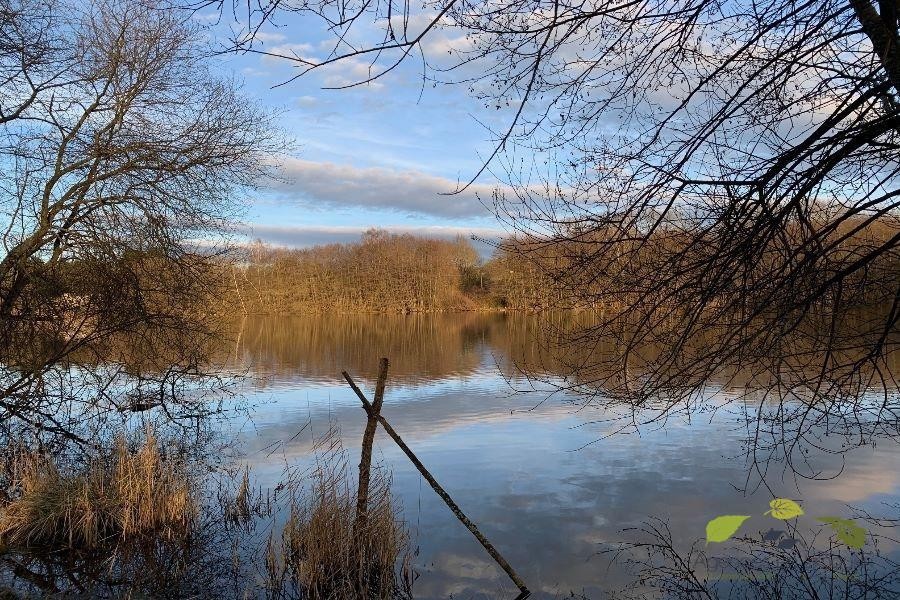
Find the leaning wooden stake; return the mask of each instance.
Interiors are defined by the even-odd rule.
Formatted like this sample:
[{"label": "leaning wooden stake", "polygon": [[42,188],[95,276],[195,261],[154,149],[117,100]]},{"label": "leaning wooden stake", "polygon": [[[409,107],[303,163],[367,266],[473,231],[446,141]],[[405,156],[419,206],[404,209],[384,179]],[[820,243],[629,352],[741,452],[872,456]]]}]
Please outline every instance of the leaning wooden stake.
[{"label": "leaning wooden stake", "polygon": [[363,437],[361,459],[359,466],[359,476],[355,526],[356,532],[363,532],[366,527],[372,453],[374,439],[382,405],[389,363],[388,358],[381,358],[374,399],[370,410],[367,410],[367,422]]},{"label": "leaning wooden stake", "polygon": [[[454,514],[469,530],[495,561],[504,571],[521,592],[515,600],[523,600],[531,595],[524,582],[490,542],[478,529],[474,523],[467,517],[449,495],[435,479],[397,433],[380,413],[381,405],[383,401],[383,384],[380,373],[379,380],[381,387],[381,397],[376,386],[375,402],[379,402],[376,410],[374,403],[370,403],[348,373],[344,370],[343,376],[361,401],[370,422],[374,419],[377,423],[381,424],[385,431],[407,456],[436,493],[440,496]],[[386,373],[387,359],[382,359],[382,372]]]}]

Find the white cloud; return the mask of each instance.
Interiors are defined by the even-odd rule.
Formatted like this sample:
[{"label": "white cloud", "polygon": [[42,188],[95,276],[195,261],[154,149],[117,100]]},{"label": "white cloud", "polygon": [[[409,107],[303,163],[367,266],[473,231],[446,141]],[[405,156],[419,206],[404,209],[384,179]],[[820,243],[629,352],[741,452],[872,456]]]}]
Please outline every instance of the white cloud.
[{"label": "white cloud", "polygon": [[316,105],[319,103],[319,99],[314,96],[308,95],[297,97],[295,101],[298,106],[308,108]]},{"label": "white cloud", "polygon": [[[249,239],[259,239],[271,245],[299,248],[332,243],[349,243],[358,241],[363,233],[371,227],[359,226],[287,226],[249,224],[236,227],[236,232]],[[410,234],[423,237],[442,239],[454,239],[458,237],[470,238],[474,236],[479,239],[473,244],[482,256],[488,256],[492,250],[491,242],[497,242],[508,234],[500,228],[481,227],[384,225],[378,228],[397,234]]]},{"label": "white cloud", "polygon": [[282,42],[287,38],[284,34],[273,32],[269,32],[259,31],[254,34],[254,41],[265,43],[275,43]]},{"label": "white cloud", "polygon": [[318,63],[319,59],[311,55],[313,48],[310,44],[304,43],[282,43],[263,50],[267,53],[261,57],[262,63],[271,64],[288,64],[293,62],[293,59],[297,59],[311,63]]},{"label": "white cloud", "polygon": [[[378,63],[374,64],[365,60],[348,58],[328,65],[324,69],[323,85],[327,88],[339,88],[361,84],[370,89],[381,89],[385,86],[378,78],[385,71],[385,66]],[[373,81],[367,81],[373,77],[377,78]]]},{"label": "white cloud", "polygon": [[335,207],[347,207],[354,206],[378,209],[386,209],[408,214],[420,214],[443,217],[460,218],[486,216],[489,212],[478,198],[490,203],[495,186],[488,184],[474,184],[464,192],[452,195],[446,195],[461,187],[457,181],[416,171],[379,168],[362,168],[325,162],[316,162],[298,159],[288,159],[281,164],[282,175],[287,181],[273,184],[273,188],[288,197],[304,203],[314,202]]},{"label": "white cloud", "polygon": [[192,14],[191,18],[198,22],[205,24],[213,24],[218,22],[221,18],[221,14],[217,11],[212,11],[207,13],[195,12]]},{"label": "white cloud", "polygon": [[253,67],[245,67],[241,69],[241,74],[248,77],[267,77],[271,75],[268,71],[257,69]]}]

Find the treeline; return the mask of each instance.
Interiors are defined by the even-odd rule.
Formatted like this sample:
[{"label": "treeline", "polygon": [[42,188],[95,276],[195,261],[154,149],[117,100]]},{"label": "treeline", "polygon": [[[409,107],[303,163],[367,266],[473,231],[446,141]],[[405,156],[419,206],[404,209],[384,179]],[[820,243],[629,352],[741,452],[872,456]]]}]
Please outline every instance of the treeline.
[{"label": "treeline", "polygon": [[[356,243],[322,245],[304,249],[275,248],[256,241],[226,272],[226,283],[236,308],[245,314],[291,314],[325,312],[362,313],[393,312],[409,313],[472,310],[515,310],[538,311],[578,308],[620,309],[640,305],[656,294],[654,310],[665,312],[680,294],[693,293],[702,283],[686,276],[689,263],[715,251],[702,231],[681,231],[663,228],[649,235],[636,230],[631,241],[608,244],[622,233],[597,229],[553,237],[522,237],[506,239],[485,262],[467,239],[441,240],[371,229]],[[817,232],[817,240],[828,247],[816,260],[806,260],[801,252],[789,258],[794,245],[765,247],[753,265],[732,265],[725,256],[718,260],[730,270],[744,269],[747,281],[722,286],[706,302],[711,309],[769,293],[774,278],[787,278],[797,294],[839,275],[861,255],[877,257],[843,278],[843,301],[850,306],[877,305],[892,300],[899,276],[897,251],[889,242],[897,233],[897,222],[886,217],[868,222],[846,221],[827,232]],[[803,233],[789,227],[784,236],[802,240]],[[666,261],[678,263],[682,268],[665,270]]]},{"label": "treeline", "polygon": [[321,245],[303,249],[290,249],[271,247],[259,242],[252,244],[227,275],[235,306],[246,314],[280,314],[330,312],[424,312],[503,309],[518,310],[541,310],[556,307],[561,296],[554,293],[552,282],[534,265],[510,252],[498,250],[490,260],[483,261],[469,241],[461,237],[454,240],[433,239],[372,229],[366,232],[358,243]]}]

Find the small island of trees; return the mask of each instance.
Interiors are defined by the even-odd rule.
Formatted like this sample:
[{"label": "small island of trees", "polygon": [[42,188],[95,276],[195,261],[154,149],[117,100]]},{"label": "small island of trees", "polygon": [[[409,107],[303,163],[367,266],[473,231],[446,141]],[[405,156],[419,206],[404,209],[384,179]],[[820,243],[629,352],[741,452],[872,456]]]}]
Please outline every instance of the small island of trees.
[{"label": "small island of trees", "polygon": [[467,239],[460,237],[453,240],[437,239],[370,229],[355,243],[321,245],[299,249],[273,247],[257,241],[246,248],[243,257],[226,276],[230,283],[230,300],[245,314],[290,314],[328,312],[398,313],[479,310],[542,310],[556,308],[570,308],[560,290],[540,269],[531,256],[516,251],[518,242],[513,240],[499,246],[486,262]]}]

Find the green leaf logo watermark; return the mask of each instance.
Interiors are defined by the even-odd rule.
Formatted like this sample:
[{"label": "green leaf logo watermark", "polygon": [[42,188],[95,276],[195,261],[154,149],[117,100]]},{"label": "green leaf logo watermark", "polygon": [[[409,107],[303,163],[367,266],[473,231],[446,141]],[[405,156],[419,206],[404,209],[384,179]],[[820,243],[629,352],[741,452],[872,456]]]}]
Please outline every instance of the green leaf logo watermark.
[{"label": "green leaf logo watermark", "polygon": [[736,533],[745,520],[750,519],[750,515],[723,515],[715,518],[708,522],[706,528],[707,545],[710,542],[724,542]]},{"label": "green leaf logo watermark", "polygon": [[838,539],[850,547],[856,549],[861,549],[865,543],[867,531],[858,525],[852,520],[835,517],[818,517],[817,520],[828,524],[836,534]]},{"label": "green leaf logo watermark", "polygon": [[[867,533],[866,529],[856,524],[853,520],[830,516],[817,517],[817,520],[830,526],[839,540],[851,548],[860,549],[864,546]],[[722,515],[710,520],[706,526],[706,543],[715,542],[723,542],[734,536],[750,515]],[[783,498],[775,498],[769,502],[770,509],[763,514],[783,521],[795,518],[805,514],[803,508],[795,501]]]},{"label": "green leaf logo watermark", "polygon": [[766,514],[780,520],[786,520],[800,516],[804,514],[803,509],[795,502],[789,499],[777,498],[769,502],[770,509]]}]

